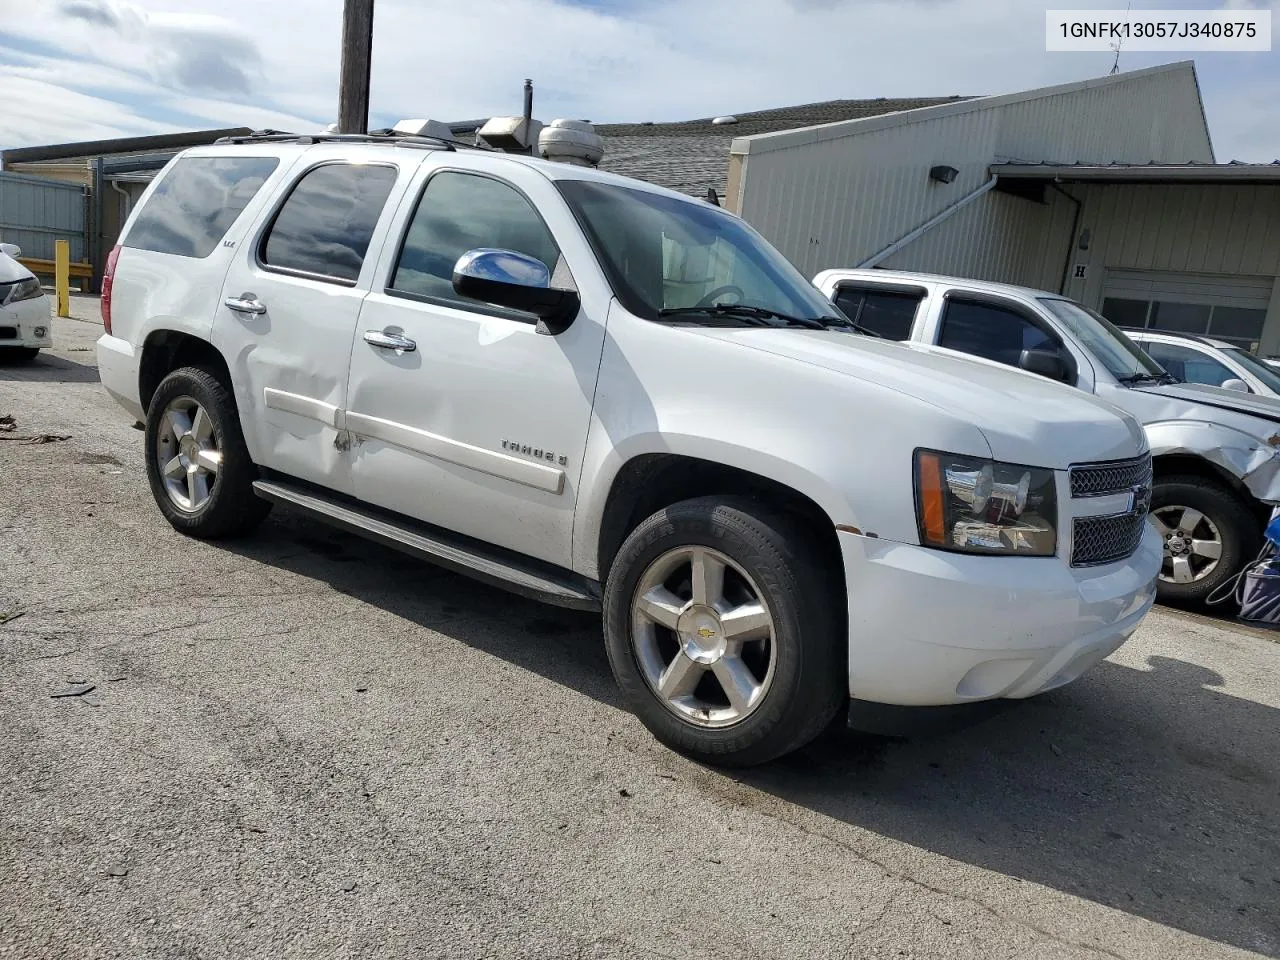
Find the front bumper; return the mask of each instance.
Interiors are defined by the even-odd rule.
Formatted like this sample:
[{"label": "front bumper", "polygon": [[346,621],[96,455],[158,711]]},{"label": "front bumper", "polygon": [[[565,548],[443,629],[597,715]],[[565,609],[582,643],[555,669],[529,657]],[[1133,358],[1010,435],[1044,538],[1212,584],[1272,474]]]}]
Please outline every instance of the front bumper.
[{"label": "front bumper", "polygon": [[849,598],[849,691],[852,699],[907,706],[936,706],[1000,698],[1024,698],[1072,682],[1120,646],[1133,633],[1153,603],[1162,554],[1160,538],[1148,528],[1137,551],[1127,560],[1101,567],[1072,568],[1061,558],[990,557],[952,553],[840,533]]},{"label": "front bumper", "polygon": [[139,357],[132,344],[125,340],[105,334],[97,340],[97,356],[100,379],[108,394],[138,421],[144,421],[146,417],[139,398]]},{"label": "front bumper", "polygon": [[53,347],[51,312],[48,297],[42,297],[20,301],[0,308],[0,347],[26,347],[44,349]]}]

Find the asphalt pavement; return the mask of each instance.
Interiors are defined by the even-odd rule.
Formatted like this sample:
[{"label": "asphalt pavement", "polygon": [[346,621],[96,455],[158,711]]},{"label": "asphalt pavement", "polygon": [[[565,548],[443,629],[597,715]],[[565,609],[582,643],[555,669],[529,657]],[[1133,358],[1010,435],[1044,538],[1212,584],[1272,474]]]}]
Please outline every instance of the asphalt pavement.
[{"label": "asphalt pavement", "polygon": [[78,319],[55,322],[56,348],[28,367],[0,367],[0,477],[0,957],[9,958],[640,958],[1206,958],[1280,954],[1280,649],[1268,633],[1156,609],[1131,641],[1081,681],[1043,697],[968,716],[907,740],[859,736],[834,727],[814,746],[770,767],[729,775],[667,752],[618,703],[595,618],[537,606],[277,509],[255,537],[227,545],[197,542],[174,533],[154,507],[143,473],[142,437],[98,385],[91,344],[100,331],[93,302],[76,297]]}]

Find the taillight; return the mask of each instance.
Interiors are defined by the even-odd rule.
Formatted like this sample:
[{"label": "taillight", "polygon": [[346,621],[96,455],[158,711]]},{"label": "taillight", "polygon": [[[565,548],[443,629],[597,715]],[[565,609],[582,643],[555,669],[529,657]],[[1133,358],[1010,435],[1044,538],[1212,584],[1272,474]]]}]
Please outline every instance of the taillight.
[{"label": "taillight", "polygon": [[111,314],[111,298],[114,274],[121,247],[117,244],[109,253],[105,265],[101,284],[100,307],[105,333],[110,335],[112,331]]}]

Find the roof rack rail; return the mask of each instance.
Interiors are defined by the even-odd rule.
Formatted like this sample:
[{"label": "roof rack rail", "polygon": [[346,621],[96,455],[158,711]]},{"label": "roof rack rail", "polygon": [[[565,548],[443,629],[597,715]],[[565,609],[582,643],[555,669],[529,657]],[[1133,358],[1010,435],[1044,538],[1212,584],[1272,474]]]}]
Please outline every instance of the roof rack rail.
[{"label": "roof rack rail", "polygon": [[234,143],[289,142],[308,144],[327,142],[380,143],[453,151],[460,147],[475,149],[468,144],[434,137],[401,134],[387,129],[372,131],[367,134],[333,134],[323,133],[305,134],[289,133],[273,130],[260,130],[247,135],[222,137],[214,142],[218,144]]}]

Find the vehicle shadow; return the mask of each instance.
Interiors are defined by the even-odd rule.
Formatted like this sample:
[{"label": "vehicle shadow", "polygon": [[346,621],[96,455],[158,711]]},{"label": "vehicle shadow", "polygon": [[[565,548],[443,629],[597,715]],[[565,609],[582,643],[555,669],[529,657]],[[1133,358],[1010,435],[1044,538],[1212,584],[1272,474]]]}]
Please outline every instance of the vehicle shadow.
[{"label": "vehicle shadow", "polygon": [[100,378],[97,367],[90,364],[83,364],[46,352],[41,352],[33,361],[19,362],[0,351],[0,382],[49,382],[53,383],[86,382],[98,382]]},{"label": "vehicle shadow", "polygon": [[[762,768],[732,773],[735,781],[840,821],[964,863],[1044,886],[1234,947],[1280,958],[1280,710],[1231,695],[1218,674],[1192,663],[1152,656],[1145,671],[1105,662],[1078,683],[1038,698],[970,712],[970,719],[903,738],[872,737],[834,726],[806,750]],[[278,509],[260,537],[230,546],[242,555],[331,584],[334,589],[432,629],[607,704],[620,705],[601,640],[599,616],[552,609],[514,597]]]}]

